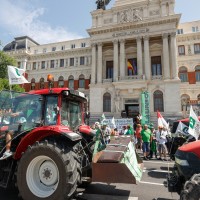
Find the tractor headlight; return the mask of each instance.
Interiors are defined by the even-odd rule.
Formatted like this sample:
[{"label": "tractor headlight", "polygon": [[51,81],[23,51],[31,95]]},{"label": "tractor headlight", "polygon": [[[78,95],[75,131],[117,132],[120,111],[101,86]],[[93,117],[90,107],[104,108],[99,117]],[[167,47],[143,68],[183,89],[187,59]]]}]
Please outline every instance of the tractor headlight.
[{"label": "tractor headlight", "polygon": [[178,158],[175,158],[175,162],[180,165],[183,166],[189,166],[189,164],[187,160],[182,160]]}]

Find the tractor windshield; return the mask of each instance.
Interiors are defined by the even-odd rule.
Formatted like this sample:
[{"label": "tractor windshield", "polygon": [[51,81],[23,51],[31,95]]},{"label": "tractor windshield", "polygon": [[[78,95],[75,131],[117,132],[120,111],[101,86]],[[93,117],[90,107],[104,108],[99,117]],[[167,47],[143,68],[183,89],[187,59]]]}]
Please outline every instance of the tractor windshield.
[{"label": "tractor windshield", "polygon": [[25,93],[21,93],[10,91],[2,91],[0,94],[0,122],[1,126],[8,126],[8,127],[12,126],[12,128],[16,131],[24,131],[33,128],[40,123],[41,123],[41,115],[42,117],[41,111],[42,97],[39,95],[34,95]]},{"label": "tractor windshield", "polygon": [[81,124],[82,119],[81,118],[81,112],[80,103],[66,98],[63,98],[62,102],[61,115],[61,121],[62,125],[69,126],[72,130],[77,127],[77,126]]}]

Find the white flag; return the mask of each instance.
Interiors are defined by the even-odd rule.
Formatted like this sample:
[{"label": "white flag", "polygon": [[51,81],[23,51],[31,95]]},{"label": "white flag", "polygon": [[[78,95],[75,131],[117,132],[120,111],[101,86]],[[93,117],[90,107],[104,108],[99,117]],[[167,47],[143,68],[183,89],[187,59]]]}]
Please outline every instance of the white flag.
[{"label": "white flag", "polygon": [[188,131],[189,127],[184,124],[180,121],[176,130],[175,134],[179,134],[180,133],[184,135],[188,135],[189,134]]},{"label": "white flag", "polygon": [[158,125],[158,127],[161,126],[166,128],[167,130],[169,127],[169,125],[165,120],[159,111],[157,111]]},{"label": "white flag", "polygon": [[8,73],[9,83],[10,85],[17,84],[29,83],[23,75],[25,72],[25,70],[17,68],[17,67],[12,66],[8,66]]},{"label": "white flag", "polygon": [[105,119],[106,121],[106,118],[104,114],[104,112],[101,117],[101,122],[102,124]]},{"label": "white flag", "polygon": [[200,123],[197,116],[196,115],[193,110],[192,105],[190,108],[189,124],[189,131],[188,131],[190,135],[191,135],[196,138],[197,141],[200,134]]},{"label": "white flag", "polygon": [[114,128],[116,128],[116,126],[114,116],[111,121],[111,123],[112,123]]}]

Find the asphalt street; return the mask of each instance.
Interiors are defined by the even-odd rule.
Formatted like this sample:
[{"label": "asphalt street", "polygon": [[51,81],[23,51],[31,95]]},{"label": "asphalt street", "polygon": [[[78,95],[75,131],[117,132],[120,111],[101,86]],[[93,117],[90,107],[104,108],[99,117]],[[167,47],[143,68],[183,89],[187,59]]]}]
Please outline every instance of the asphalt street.
[{"label": "asphalt street", "polygon": [[[149,161],[144,161],[144,165],[143,176],[141,182],[137,183],[137,185],[127,184],[110,184],[110,185],[103,183],[93,183],[86,188],[78,188],[78,197],[73,200],[104,200],[106,199],[109,200],[178,200],[179,198],[176,193],[170,194],[165,186],[166,182],[166,177],[168,170],[172,169],[174,163],[169,161],[170,162],[164,161],[158,161],[154,159]],[[4,190],[0,189],[0,200],[15,200],[19,199],[16,190]]]}]

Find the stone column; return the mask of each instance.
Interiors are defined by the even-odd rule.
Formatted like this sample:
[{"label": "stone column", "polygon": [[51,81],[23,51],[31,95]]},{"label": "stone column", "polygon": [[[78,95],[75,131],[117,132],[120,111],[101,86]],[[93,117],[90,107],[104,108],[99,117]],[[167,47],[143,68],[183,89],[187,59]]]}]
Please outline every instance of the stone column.
[{"label": "stone column", "polygon": [[23,70],[24,68],[25,72],[27,69],[27,59],[25,59],[27,58],[23,59],[21,66]]},{"label": "stone column", "polygon": [[96,83],[96,72],[97,74],[96,69],[96,45],[94,42],[92,45],[92,62],[91,66],[92,64],[91,69],[91,83],[94,84]]},{"label": "stone column", "polygon": [[97,83],[102,83],[102,43],[98,43],[98,59],[97,74]]},{"label": "stone column", "polygon": [[143,75],[143,63],[142,58],[143,60],[142,53],[142,39],[141,41],[142,37],[138,36],[140,37],[137,37],[137,63],[138,71],[138,75]]},{"label": "stone column", "polygon": [[114,62],[114,77],[113,78],[114,82],[118,81],[118,75],[119,77],[118,72],[119,67],[118,56],[118,52],[119,54],[118,49],[118,40],[114,40],[113,42],[114,50],[114,54],[113,58]]},{"label": "stone column", "polygon": [[175,79],[179,79],[178,75],[178,71],[177,58],[176,43],[176,32],[174,32],[170,34],[171,38],[170,51],[171,49],[171,60],[172,74],[172,78]]},{"label": "stone column", "polygon": [[163,67],[164,75],[164,79],[170,79],[170,69],[169,54],[169,46],[168,33],[164,33],[163,36]]},{"label": "stone column", "polygon": [[151,75],[150,64],[150,59],[149,44],[149,36],[144,36],[144,64],[145,72],[145,76],[147,80],[150,80]]},{"label": "stone column", "polygon": [[122,39],[120,41],[120,78],[126,77],[125,76],[125,41],[126,40]]}]

